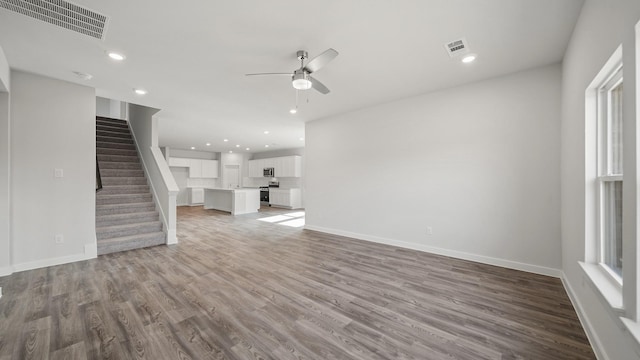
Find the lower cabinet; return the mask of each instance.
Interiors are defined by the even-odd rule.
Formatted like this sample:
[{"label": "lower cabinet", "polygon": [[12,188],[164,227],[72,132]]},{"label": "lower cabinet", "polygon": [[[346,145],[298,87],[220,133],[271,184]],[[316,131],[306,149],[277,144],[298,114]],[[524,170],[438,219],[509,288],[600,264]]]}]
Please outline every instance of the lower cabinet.
[{"label": "lower cabinet", "polygon": [[293,209],[297,209],[302,207],[301,200],[301,189],[297,188],[291,189],[283,189],[269,188],[269,203],[271,206],[287,208]]},{"label": "lower cabinet", "polygon": [[202,188],[189,188],[189,205],[193,206],[196,205],[202,205],[204,202],[204,189]]}]

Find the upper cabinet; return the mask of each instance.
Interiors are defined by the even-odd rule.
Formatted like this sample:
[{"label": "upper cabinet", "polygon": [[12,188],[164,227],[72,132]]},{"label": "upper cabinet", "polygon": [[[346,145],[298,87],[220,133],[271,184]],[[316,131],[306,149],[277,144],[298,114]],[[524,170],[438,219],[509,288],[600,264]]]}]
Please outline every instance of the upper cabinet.
[{"label": "upper cabinet", "polygon": [[218,173],[218,168],[219,168],[217,160],[201,160],[201,169],[202,178],[218,178],[219,174]]},{"label": "upper cabinet", "polygon": [[176,167],[188,167],[189,171],[189,178],[219,178],[219,162],[216,160],[207,160],[188,158],[178,158],[170,157],[168,162],[169,166]]},{"label": "upper cabinet", "polygon": [[248,165],[248,169],[249,177],[263,177],[263,168],[274,168],[274,177],[301,177],[302,172],[301,165],[301,157],[297,155],[289,156],[253,160],[249,160]]}]

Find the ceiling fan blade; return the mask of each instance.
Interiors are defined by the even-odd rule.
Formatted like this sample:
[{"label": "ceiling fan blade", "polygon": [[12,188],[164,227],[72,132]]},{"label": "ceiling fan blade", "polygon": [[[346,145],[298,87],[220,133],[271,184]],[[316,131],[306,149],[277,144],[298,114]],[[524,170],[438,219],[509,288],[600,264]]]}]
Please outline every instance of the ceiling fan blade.
[{"label": "ceiling fan blade", "polygon": [[323,94],[328,94],[330,91],[327,87],[316,79],[310,76],[309,75],[309,80],[311,80],[313,88]]},{"label": "ceiling fan blade", "polygon": [[304,70],[309,73],[312,73],[319,70],[335,58],[339,53],[335,50],[330,48],[312,59],[304,66]]},{"label": "ceiling fan blade", "polygon": [[272,75],[282,75],[293,76],[293,74],[291,73],[251,73],[249,74],[245,74],[245,76],[255,76]]}]

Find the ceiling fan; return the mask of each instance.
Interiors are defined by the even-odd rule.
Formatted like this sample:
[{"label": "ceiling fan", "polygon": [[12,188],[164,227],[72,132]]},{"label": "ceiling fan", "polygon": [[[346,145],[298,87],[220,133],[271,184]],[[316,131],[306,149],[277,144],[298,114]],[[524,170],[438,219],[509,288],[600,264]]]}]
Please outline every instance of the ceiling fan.
[{"label": "ceiling fan", "polygon": [[292,86],[298,90],[306,90],[313,88],[323,94],[327,94],[331,91],[326,86],[316,79],[309,75],[319,70],[335,58],[339,54],[335,49],[330,48],[309,61],[305,66],[304,61],[309,58],[307,51],[301,50],[297,51],[296,55],[300,62],[300,68],[288,73],[260,73],[244,74],[247,76],[280,75],[292,76]]}]

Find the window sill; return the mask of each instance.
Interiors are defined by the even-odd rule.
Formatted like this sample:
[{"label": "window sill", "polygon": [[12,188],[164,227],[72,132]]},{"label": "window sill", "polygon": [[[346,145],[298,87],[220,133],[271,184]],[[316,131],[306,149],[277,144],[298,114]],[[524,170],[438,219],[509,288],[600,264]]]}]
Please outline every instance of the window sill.
[{"label": "window sill", "polygon": [[601,297],[618,316],[623,317],[625,314],[623,304],[623,299],[622,290],[618,284],[597,264],[586,263],[584,262],[579,262],[582,269],[596,291]]}]

